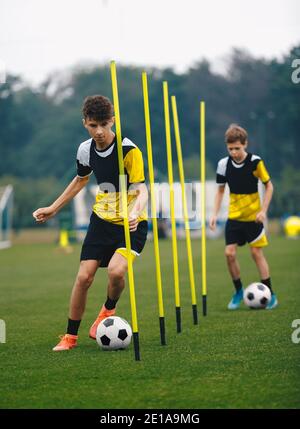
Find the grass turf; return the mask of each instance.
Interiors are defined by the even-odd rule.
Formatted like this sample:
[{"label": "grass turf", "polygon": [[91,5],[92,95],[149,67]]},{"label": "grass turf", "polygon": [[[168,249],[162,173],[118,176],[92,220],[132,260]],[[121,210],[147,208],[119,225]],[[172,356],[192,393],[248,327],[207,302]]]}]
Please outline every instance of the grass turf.
[{"label": "grass turf", "polygon": [[[178,241],[183,333],[176,334],[171,241],[160,241],[166,324],[167,346],[160,346],[153,246],[149,241],[141,257],[134,266],[140,341],[141,362],[134,361],[133,344],[126,351],[102,352],[93,341],[88,338],[88,330],[106,296],[106,270],[99,270],[89,293],[86,312],[80,328],[79,347],[68,352],[55,353],[50,350],[58,341],[57,335],[65,332],[70,292],[77,271],[80,246],[76,245],[72,254],[64,255],[48,244],[19,245],[0,252],[0,290],[0,318],[5,320],[7,332],[6,343],[0,343],[1,381],[0,408],[96,408],[103,409],[130,408],[163,409],[240,408],[300,408],[300,345],[292,342],[292,320],[300,318],[300,296],[299,241],[288,240],[282,237],[271,237],[271,244],[265,251],[270,264],[274,288],[278,295],[280,306],[272,311],[254,311],[242,306],[240,310],[231,312],[225,309],[233,291],[223,255],[223,240],[207,241],[208,315],[204,318],[201,313],[200,260],[200,240],[193,241],[195,271],[198,296],[199,326],[193,325],[185,242]],[[248,250],[245,246],[238,251],[245,285],[259,279]],[[118,305],[118,314],[131,321],[128,285]]]}]

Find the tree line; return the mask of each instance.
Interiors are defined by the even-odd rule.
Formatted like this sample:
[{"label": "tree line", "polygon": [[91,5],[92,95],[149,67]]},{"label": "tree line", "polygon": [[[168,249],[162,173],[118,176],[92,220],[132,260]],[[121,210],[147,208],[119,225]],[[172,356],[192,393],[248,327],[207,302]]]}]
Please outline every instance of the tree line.
[{"label": "tree line", "polygon": [[[284,57],[271,59],[255,58],[245,51],[236,49],[227,57],[227,71],[219,74],[205,58],[199,61],[181,75],[170,68],[147,68],[117,65],[122,129],[122,134],[135,142],[144,153],[144,160],[147,161],[141,74],[144,70],[148,72],[148,76],[153,152],[157,181],[167,180],[167,167],[164,120],[162,81],[168,81],[170,95],[176,95],[183,154],[186,170],[186,180],[200,180],[199,104],[202,99],[206,102],[206,161],[208,178],[213,178],[218,159],[227,155],[224,143],[224,133],[229,124],[235,122],[246,128],[249,134],[249,151],[259,154],[265,161],[276,187],[270,215],[278,217],[287,212],[300,213],[300,175],[299,171],[300,151],[300,84],[293,83],[291,76],[293,71],[292,64],[294,59],[300,58],[300,45],[293,47]],[[15,225],[20,227],[32,225],[31,211],[39,205],[50,203],[52,199],[76,173],[75,157],[78,145],[89,137],[82,125],[81,107],[85,96],[93,94],[104,94],[112,99],[109,65],[100,65],[93,68],[78,68],[56,75],[51,75],[37,88],[32,88],[18,76],[8,75],[6,83],[0,85],[0,185],[8,182],[14,184],[16,195],[15,202],[16,208]],[[175,179],[177,174],[175,142],[173,134],[173,158],[175,166]]]}]

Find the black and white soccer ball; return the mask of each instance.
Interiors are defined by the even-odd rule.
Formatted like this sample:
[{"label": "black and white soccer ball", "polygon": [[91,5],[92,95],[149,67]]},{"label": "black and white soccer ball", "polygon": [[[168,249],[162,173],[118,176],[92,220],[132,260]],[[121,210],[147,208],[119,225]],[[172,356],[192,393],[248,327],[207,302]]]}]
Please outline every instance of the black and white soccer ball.
[{"label": "black and white soccer ball", "polygon": [[263,309],[267,306],[271,299],[271,294],[270,290],[267,286],[262,283],[258,282],[254,282],[249,285],[244,291],[244,295],[243,296],[245,305],[251,308],[256,309]]},{"label": "black and white soccer ball", "polygon": [[101,321],[97,328],[96,336],[96,340],[98,344],[102,349],[107,350],[118,350],[127,348],[131,342],[132,332],[131,326],[129,324],[126,320],[120,317],[116,316],[111,316]]}]

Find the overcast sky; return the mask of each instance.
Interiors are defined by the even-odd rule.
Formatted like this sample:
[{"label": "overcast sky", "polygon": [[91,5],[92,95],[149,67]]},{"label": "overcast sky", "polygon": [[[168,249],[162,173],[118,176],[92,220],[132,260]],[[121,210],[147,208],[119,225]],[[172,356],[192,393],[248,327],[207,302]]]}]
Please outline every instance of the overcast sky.
[{"label": "overcast sky", "polygon": [[215,68],[224,68],[224,59],[230,52],[233,47],[246,48],[253,56],[280,57],[294,45],[300,42],[300,0],[127,0],[0,0],[0,62],[5,63],[6,70],[22,76],[30,82],[37,84],[44,80],[49,73],[62,70],[75,64],[106,63],[113,59],[118,63],[139,65],[172,66],[178,71],[183,71],[200,59],[204,57],[213,62]]}]

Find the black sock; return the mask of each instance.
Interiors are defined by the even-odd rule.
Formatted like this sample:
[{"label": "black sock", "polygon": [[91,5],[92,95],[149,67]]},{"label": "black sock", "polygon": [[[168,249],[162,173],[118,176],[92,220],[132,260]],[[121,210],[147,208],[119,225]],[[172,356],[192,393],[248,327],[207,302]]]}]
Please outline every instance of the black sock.
[{"label": "black sock", "polygon": [[242,284],[241,279],[236,279],[238,280],[233,280],[234,286],[236,290],[236,292],[239,292],[242,288]]},{"label": "black sock", "polygon": [[114,300],[110,299],[107,295],[107,299],[104,305],[107,310],[111,310],[115,308],[117,303],[119,299],[120,298],[118,298]]},{"label": "black sock", "polygon": [[262,283],[268,287],[270,289],[271,293],[271,294],[275,294],[274,293],[272,289],[271,283],[271,279],[270,277],[264,280],[261,280],[261,284]]},{"label": "black sock", "polygon": [[73,335],[77,335],[78,333],[79,328],[81,321],[82,320],[76,320],[68,319],[67,334]]}]

